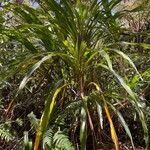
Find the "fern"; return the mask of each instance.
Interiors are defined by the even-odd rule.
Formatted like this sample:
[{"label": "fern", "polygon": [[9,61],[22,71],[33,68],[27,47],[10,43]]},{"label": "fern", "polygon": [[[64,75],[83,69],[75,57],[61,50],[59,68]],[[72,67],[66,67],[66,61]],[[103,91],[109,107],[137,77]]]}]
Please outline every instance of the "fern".
[{"label": "fern", "polygon": [[82,101],[81,100],[77,100],[79,101],[72,102],[66,107],[66,111],[70,111],[74,113],[74,112],[78,111],[82,104]]},{"label": "fern", "polygon": [[58,110],[57,110],[54,112],[55,116],[55,120],[52,120],[50,124],[49,128],[45,133],[43,136],[43,149],[46,150],[50,150],[48,149],[55,150],[73,150],[75,149],[73,145],[69,139],[68,133],[68,129],[71,123],[75,121],[73,118],[75,118],[77,115],[80,109],[81,101],[80,100],[68,104],[63,112],[63,113]]},{"label": "fern", "polygon": [[48,129],[50,130],[47,130],[45,134],[43,136],[43,149],[45,150],[47,146],[50,147],[52,147],[53,140],[54,132],[52,129]]},{"label": "fern", "polygon": [[70,125],[71,124],[75,121],[77,116],[79,115],[81,103],[81,100],[77,100],[79,101],[72,102],[70,103],[65,107],[63,112],[57,109],[56,109],[54,113],[54,117],[55,119],[51,121],[51,124],[55,125],[56,127],[56,125],[63,128],[64,130],[64,128],[68,128]]},{"label": "fern", "polygon": [[58,131],[54,134],[53,141],[55,144],[55,149],[58,150],[73,150],[76,148],[74,148],[72,143],[70,141],[68,136],[65,131]]},{"label": "fern", "polygon": [[57,150],[73,150],[75,149],[73,145],[69,139],[69,136],[68,136],[66,131],[64,130],[62,131],[58,130],[58,131],[54,133],[55,132],[51,129],[50,129],[44,134],[43,139],[43,148],[44,150],[48,149]]},{"label": "fern", "polygon": [[38,120],[33,112],[32,111],[29,115],[28,113],[28,117],[32,127],[35,129],[38,127],[39,120]]},{"label": "fern", "polygon": [[0,127],[0,137],[3,141],[4,140],[8,142],[12,140],[13,138],[13,137],[9,129],[5,127],[5,124],[1,124]]},{"label": "fern", "polygon": [[77,101],[69,103],[66,107],[65,107],[63,112],[58,110],[55,111],[55,118],[57,118],[55,121],[57,125],[59,123],[64,124],[64,119],[67,118],[68,120],[68,115],[73,117],[77,115],[78,114],[79,114],[81,106],[82,101],[80,100]]}]

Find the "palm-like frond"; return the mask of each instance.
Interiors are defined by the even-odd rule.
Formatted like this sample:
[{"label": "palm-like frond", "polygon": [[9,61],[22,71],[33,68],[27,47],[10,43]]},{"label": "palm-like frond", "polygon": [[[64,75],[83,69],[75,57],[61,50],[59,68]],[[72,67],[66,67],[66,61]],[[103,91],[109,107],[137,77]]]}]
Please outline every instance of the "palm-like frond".
[{"label": "palm-like frond", "polygon": [[[57,131],[55,134],[52,129],[48,130],[49,124],[52,124],[52,120],[58,121],[57,108],[60,116],[72,108],[73,101],[81,99],[82,103],[77,110],[80,111],[80,137],[81,149],[86,150],[87,131],[88,131],[87,125],[89,124],[93,133],[93,126],[89,111],[91,108],[88,107],[87,102],[92,92],[91,91],[96,89],[99,93],[98,96],[99,100],[102,100],[102,103],[96,101],[97,109],[101,123],[101,128],[103,119],[102,115],[103,109],[105,112],[110,126],[112,139],[115,145],[115,148],[118,149],[118,140],[109,109],[107,99],[103,93],[99,85],[101,82],[95,74],[100,71],[106,73],[110,72],[129,95],[129,101],[138,113],[143,127],[146,144],[148,145],[148,131],[144,115],[142,110],[138,105],[138,100],[137,96],[127,84],[124,80],[114,68],[111,58],[117,56],[111,53],[115,52],[128,61],[138,74],[141,77],[136,67],[131,59],[121,51],[116,49],[122,49],[120,42],[122,29],[118,21],[124,12],[115,9],[120,2],[120,0],[110,1],[106,0],[100,1],[96,0],[92,1],[79,1],[73,2],[70,0],[61,0],[60,2],[53,0],[44,0],[39,2],[40,8],[36,10],[24,4],[20,6],[12,4],[4,7],[3,13],[11,11],[17,20],[12,28],[2,25],[0,26],[3,30],[0,31],[1,34],[19,41],[24,47],[25,51],[28,56],[23,56],[20,63],[14,62],[14,63],[18,68],[32,66],[20,84],[17,96],[23,88],[27,85],[28,81],[32,79],[32,76],[38,72],[42,72],[42,67],[49,71],[49,67],[52,74],[50,74],[52,81],[49,89],[46,95],[47,97],[44,110],[37,130],[34,150],[38,150],[42,137],[44,138],[44,149],[46,144],[55,149],[73,149],[73,147],[64,131]],[[109,102],[113,109],[120,119],[133,145],[132,137],[126,123],[123,118],[113,105],[113,103]],[[90,91],[88,85],[92,83],[95,85]],[[69,104],[69,106],[63,108],[63,104]],[[65,109],[64,113],[58,106]],[[113,78],[112,76],[113,81],[117,81]],[[104,82],[104,87],[107,86]],[[62,82],[56,82],[58,81],[64,81]],[[64,88],[67,91],[63,91]],[[1,24],[5,22],[4,20]]]}]

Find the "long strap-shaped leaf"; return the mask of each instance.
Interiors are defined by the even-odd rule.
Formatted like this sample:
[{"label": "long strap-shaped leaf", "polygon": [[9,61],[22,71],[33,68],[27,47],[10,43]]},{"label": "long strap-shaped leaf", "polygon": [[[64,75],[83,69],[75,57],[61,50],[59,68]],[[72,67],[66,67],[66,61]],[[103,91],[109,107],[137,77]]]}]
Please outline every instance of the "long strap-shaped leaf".
[{"label": "long strap-shaped leaf", "polygon": [[33,66],[26,75],[23,79],[19,87],[19,89],[17,93],[19,93],[21,89],[22,90],[24,88],[32,74],[40,67],[42,63],[43,63],[54,56],[62,58],[65,62],[66,61],[71,64],[71,59],[67,54],[59,53],[49,53],[49,54],[45,56],[35,64]]},{"label": "long strap-shaped leaf", "polygon": [[[54,92],[52,98],[49,96],[48,96],[45,107],[44,111],[40,120],[40,124],[38,128],[36,133],[36,137],[34,145],[34,150],[38,150],[41,138],[47,127],[49,120],[51,119],[53,110],[55,105],[55,101],[57,96],[60,92],[66,85],[60,86],[61,85],[57,85],[57,87]],[[61,83],[62,82],[58,83],[61,84]]]},{"label": "long strap-shaped leaf", "polygon": [[111,118],[111,117],[107,104],[105,100],[104,102],[104,108],[109,122],[111,131],[111,137],[115,145],[115,149],[118,150],[119,150],[118,138],[114,127],[113,122]]},{"label": "long strap-shaped leaf", "polygon": [[135,150],[135,149],[132,136],[129,128],[128,125],[124,119],[124,118],[120,112],[111,104],[109,102],[109,104],[114,111],[117,115],[120,120],[121,123],[125,130],[131,141],[132,146],[134,150]]},{"label": "long strap-shaped leaf", "polygon": [[103,51],[100,53],[102,56],[106,61],[108,65],[108,66],[101,64],[99,64],[100,66],[112,72],[115,77],[117,78],[121,85],[133,99],[135,101],[136,101],[136,97],[134,93],[131,89],[125,82],[121,77],[121,76],[118,75],[114,70],[112,66],[112,63],[108,54],[104,51]]},{"label": "long strap-shaped leaf", "polygon": [[93,84],[100,93],[102,99],[104,103],[104,107],[106,114],[107,117],[109,122],[111,133],[111,137],[115,145],[115,149],[118,150],[119,150],[119,146],[118,139],[115,129],[114,124],[113,126],[113,122],[111,118],[111,117],[107,104],[106,100],[99,85],[93,82],[89,83],[92,84]]},{"label": "long strap-shaped leaf", "polygon": [[141,80],[143,80],[142,77],[136,67],[132,60],[131,60],[129,56],[128,56],[124,53],[122,51],[116,50],[112,50],[122,56],[125,60],[126,59],[135,70],[136,72],[139,76]]},{"label": "long strap-shaped leaf", "polygon": [[82,107],[81,110],[81,121],[80,132],[80,136],[81,150],[86,150],[86,136],[87,136],[86,134],[87,130],[86,132],[87,128],[86,121],[87,116],[86,118],[86,112],[84,107]]},{"label": "long strap-shaped leaf", "polygon": [[144,134],[144,138],[146,146],[147,150],[148,149],[149,143],[149,137],[147,125],[145,119],[143,112],[139,106],[138,103],[137,98],[135,94],[131,89],[119,75],[113,70],[112,63],[108,54],[104,51],[101,52],[103,53],[100,53],[105,60],[107,61],[108,66],[101,64],[99,65],[102,67],[108,70],[113,73],[116,78],[117,78],[121,85],[127,92],[130,96],[131,96],[132,100],[129,99],[130,101],[135,107],[139,115],[140,120],[143,128]]}]

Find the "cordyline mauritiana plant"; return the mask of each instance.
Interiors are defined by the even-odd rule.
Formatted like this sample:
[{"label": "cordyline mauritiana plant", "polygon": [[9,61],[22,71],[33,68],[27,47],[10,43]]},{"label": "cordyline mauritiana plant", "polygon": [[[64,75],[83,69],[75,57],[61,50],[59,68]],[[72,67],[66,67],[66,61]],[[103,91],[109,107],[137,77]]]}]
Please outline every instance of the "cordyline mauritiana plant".
[{"label": "cordyline mauritiana plant", "polygon": [[[61,108],[56,106],[58,102],[62,103],[68,99],[70,101],[81,100],[80,114],[78,117],[80,121],[80,131],[79,135],[80,143],[80,150],[86,150],[87,132],[91,131],[94,139],[94,133],[98,131],[93,122],[93,118],[100,118],[96,120],[101,125],[97,126],[102,129],[103,125],[103,118],[105,113],[109,123],[112,141],[114,142],[115,150],[119,149],[118,139],[111,115],[114,113],[119,117],[120,121],[131,141],[133,148],[134,146],[131,133],[123,117],[112,101],[112,99],[117,102],[117,98],[110,95],[108,97],[106,93],[108,92],[102,85],[100,77],[104,75],[104,72],[112,74],[114,76],[113,80],[124,88],[125,92],[125,95],[119,95],[123,97],[128,95],[127,99],[132,106],[137,112],[143,128],[146,146],[148,149],[148,131],[144,116],[142,109],[139,105],[138,97],[125,82],[123,78],[118,74],[119,70],[114,69],[112,62],[114,62],[113,58],[117,56],[121,57],[128,61],[131,66],[135,69],[136,73],[140,75],[131,59],[127,55],[122,52],[123,48],[120,40],[123,29],[119,25],[117,21],[127,12],[123,10],[118,12],[115,8],[120,2],[120,0],[115,0],[111,1],[105,0],[100,1],[98,0],[88,0],[84,1],[78,0],[74,1],[70,0],[63,0],[59,1],[53,0],[42,0],[39,4],[39,8],[35,9],[23,4],[19,5],[9,4],[3,8],[3,13],[10,12],[20,21],[15,23],[14,27],[1,26],[1,34],[9,37],[9,38],[17,40],[23,44],[27,50],[25,55],[18,65],[18,68],[23,66],[25,68],[32,65],[32,67],[21,82],[17,95],[19,94],[21,90],[25,87],[27,83],[41,66],[52,69],[53,74],[56,74],[55,70],[59,70],[59,81],[54,79],[55,84],[54,88],[51,87],[47,95],[47,98],[45,103],[45,107],[36,131],[36,136],[34,146],[34,150],[38,150],[44,134],[54,118],[54,111]],[[98,113],[90,113],[93,108]],[[74,95],[69,91],[74,91]],[[123,94],[118,91],[118,95]],[[88,127],[89,123],[90,130]],[[103,85],[108,86],[103,83]]]}]

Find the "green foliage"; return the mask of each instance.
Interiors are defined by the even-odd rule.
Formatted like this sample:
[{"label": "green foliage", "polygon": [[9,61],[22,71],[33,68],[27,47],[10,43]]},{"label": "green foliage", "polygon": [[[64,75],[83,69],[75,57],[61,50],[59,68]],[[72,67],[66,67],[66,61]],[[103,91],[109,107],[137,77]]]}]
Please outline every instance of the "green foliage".
[{"label": "green foliage", "polygon": [[13,138],[13,136],[10,131],[8,126],[6,125],[8,124],[0,124],[0,139],[4,140],[8,142],[12,140]]},{"label": "green foliage", "polygon": [[[48,129],[44,135],[43,140],[43,149],[46,149],[44,150],[48,149],[48,147],[53,150],[74,150],[74,148],[72,144],[69,139],[68,135],[66,134],[65,130],[63,131],[59,131],[58,129],[58,131],[54,133],[54,131],[50,129],[49,130]],[[47,148],[45,147],[48,146]]]},{"label": "green foliage", "polygon": [[[12,4],[5,5],[1,12],[3,19],[0,23],[0,33],[2,37],[0,42],[5,45],[1,47],[4,57],[0,57],[0,62],[3,67],[1,71],[2,73],[1,79],[9,80],[13,76],[17,78],[13,84],[14,88],[14,97],[13,104],[19,103],[21,107],[27,107],[31,108],[25,115],[23,122],[30,121],[30,128],[36,130],[36,138],[34,144],[34,150],[38,150],[40,144],[43,140],[43,149],[74,149],[79,145],[82,150],[86,150],[88,137],[91,136],[91,141],[95,141],[91,145],[99,150],[99,144],[104,142],[99,140],[103,130],[105,133],[104,122],[107,119],[106,123],[110,125],[111,136],[116,150],[119,148],[117,132],[115,126],[116,119],[110,116],[115,115],[119,120],[124,128],[134,149],[134,141],[129,126],[123,114],[119,111],[119,107],[122,107],[124,101],[131,106],[135,114],[138,114],[137,120],[140,120],[143,128],[143,136],[148,150],[149,139],[146,114],[150,115],[148,111],[142,107],[138,92],[136,89],[139,85],[138,84],[147,78],[149,71],[147,68],[143,69],[135,62],[141,59],[139,53],[135,50],[139,46],[148,50],[150,45],[143,42],[138,43],[131,41],[129,42],[125,41],[122,34],[130,31],[120,23],[122,19],[126,19],[128,13],[134,13],[139,9],[127,10],[119,10],[120,0],[109,1],[107,0],[100,1],[96,0],[81,1],[61,0],[60,2],[53,0],[44,0],[39,2],[39,8],[36,9],[24,4],[20,5]],[[6,25],[8,18],[3,16],[11,12],[13,18],[11,26]],[[14,48],[12,53],[8,51],[8,46],[13,38],[17,50]],[[26,132],[24,136],[25,147],[30,147],[31,143]],[[9,105],[10,110],[14,113],[15,107]],[[128,35],[134,38],[134,33]],[[20,83],[19,90],[16,89]],[[75,144],[70,143],[75,140]],[[7,57],[7,63],[4,62]],[[94,134],[97,130],[98,134]],[[24,110],[28,111],[28,108]]]},{"label": "green foliage", "polygon": [[28,132],[24,132],[24,150],[32,150],[33,149],[32,142],[33,141],[29,141],[28,136]]},{"label": "green foliage", "polygon": [[28,117],[32,127],[35,129],[38,127],[39,120],[38,120],[33,112],[32,111],[29,115],[28,113]]}]

